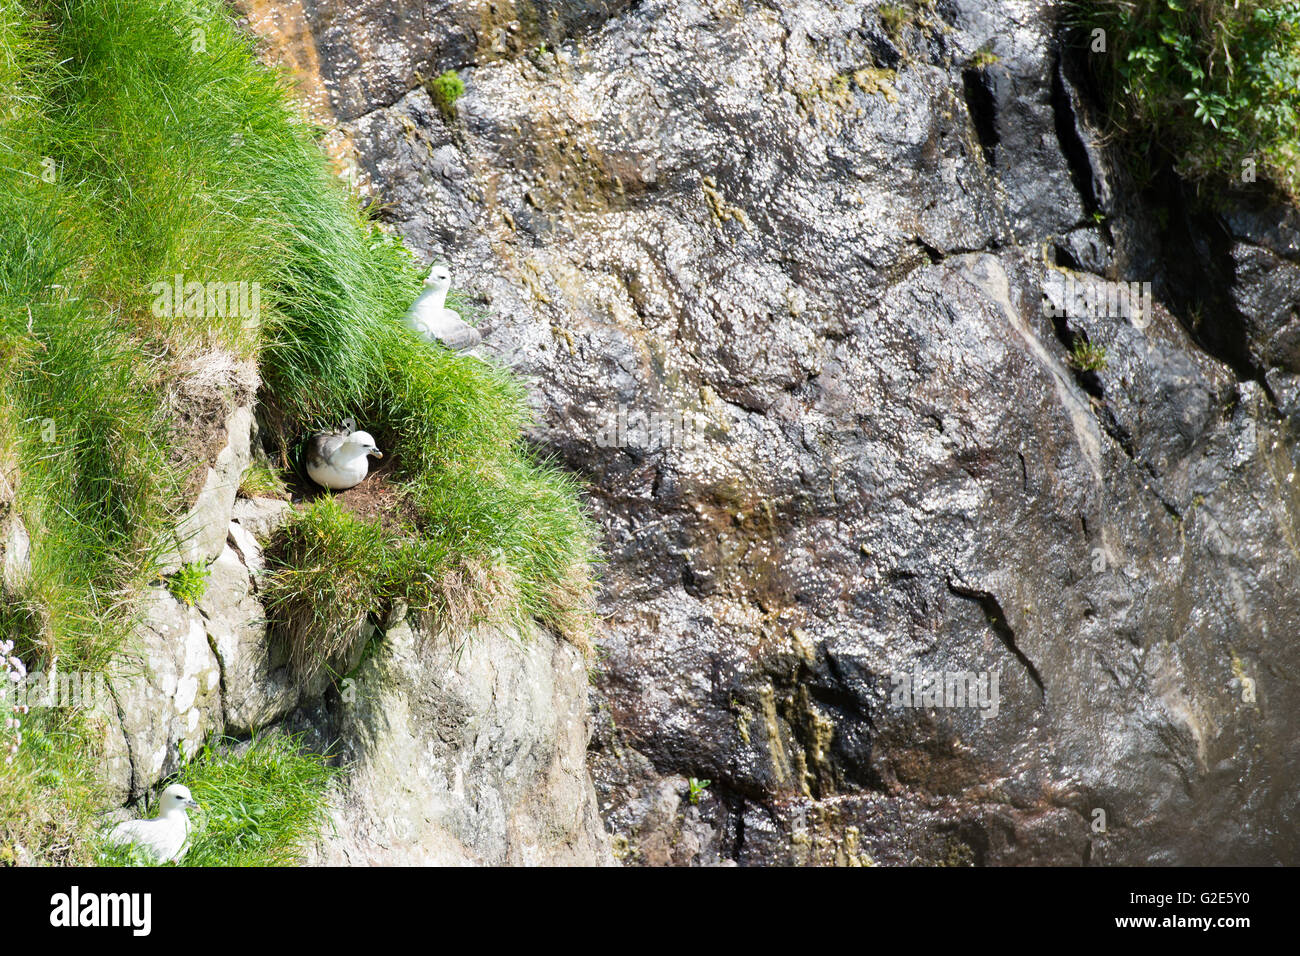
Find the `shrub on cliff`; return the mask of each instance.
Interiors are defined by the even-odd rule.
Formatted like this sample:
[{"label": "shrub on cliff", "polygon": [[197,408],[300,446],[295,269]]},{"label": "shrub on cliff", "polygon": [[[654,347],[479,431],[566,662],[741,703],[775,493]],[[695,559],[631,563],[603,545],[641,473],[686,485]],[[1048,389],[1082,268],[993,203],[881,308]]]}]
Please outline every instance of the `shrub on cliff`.
[{"label": "shrub on cliff", "polygon": [[1096,74],[1114,127],[1153,164],[1172,159],[1181,175],[1193,181],[1241,182],[1267,178],[1293,198],[1300,197],[1300,1],[1281,0],[1078,0],[1072,20],[1077,42]]}]

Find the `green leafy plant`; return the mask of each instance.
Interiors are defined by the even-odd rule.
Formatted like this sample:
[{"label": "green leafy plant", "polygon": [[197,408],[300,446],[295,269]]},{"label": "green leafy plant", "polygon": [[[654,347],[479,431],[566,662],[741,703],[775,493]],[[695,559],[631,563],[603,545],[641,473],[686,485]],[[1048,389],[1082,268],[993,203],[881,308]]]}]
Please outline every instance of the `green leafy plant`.
[{"label": "green leafy plant", "polygon": [[688,779],[689,801],[692,805],[697,805],[701,796],[706,789],[711,785],[711,781],[707,779],[698,779],[693,777]]},{"label": "green leafy plant", "polygon": [[[1261,173],[1294,198],[1300,194],[1300,2],[1289,0],[1131,0],[1077,0],[1071,19],[1077,42],[1095,72],[1107,104],[1110,124],[1129,141],[1148,165],[1171,160],[1182,174],[1194,181],[1242,182],[1243,164],[1257,164]],[[1102,39],[1105,50],[1094,49]]]},{"label": "green leafy plant", "polygon": [[166,585],[171,594],[187,606],[194,606],[206,592],[210,571],[202,561],[184,564],[179,571],[167,576]]}]

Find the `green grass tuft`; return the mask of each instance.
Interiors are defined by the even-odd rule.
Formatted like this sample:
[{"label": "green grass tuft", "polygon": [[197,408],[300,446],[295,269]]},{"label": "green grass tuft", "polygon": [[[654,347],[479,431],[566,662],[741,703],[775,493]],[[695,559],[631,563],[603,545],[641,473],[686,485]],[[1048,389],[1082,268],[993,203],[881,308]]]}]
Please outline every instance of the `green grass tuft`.
[{"label": "green grass tuft", "polygon": [[261,462],[254,462],[245,471],[241,477],[238,493],[240,497],[251,498],[262,497],[269,498],[288,499],[289,493],[285,480],[280,474]]},{"label": "green grass tuft", "polygon": [[93,847],[86,837],[97,827],[97,816],[108,800],[95,770],[97,756],[102,752],[104,728],[89,716],[78,712],[54,709],[34,709],[22,717],[23,742],[13,763],[0,765],[0,865],[87,865],[93,862]]},{"label": "green grass tuft", "polygon": [[1107,353],[1104,347],[1094,345],[1080,336],[1075,338],[1070,353],[1069,362],[1072,367],[1080,371],[1093,372],[1105,370],[1108,365]]},{"label": "green grass tuft", "polygon": [[[400,603],[416,614],[431,616],[435,625],[462,631],[483,623],[525,625],[531,611],[541,613],[547,602],[561,603],[554,594],[530,592],[541,575],[534,571],[531,583],[503,550],[491,558],[467,559],[465,544],[435,530],[422,531],[412,522],[367,520],[346,510],[328,495],[293,513],[268,544],[261,591],[269,619],[288,641],[295,670],[303,680],[323,669],[338,670],[366,631],[367,622],[381,624]],[[478,534],[494,538],[499,505],[512,503],[492,501],[492,486],[479,496],[463,496],[463,484],[453,478],[444,488],[425,489],[427,493],[462,493],[460,524],[449,530],[460,536]],[[577,595],[567,595],[568,617],[551,616],[548,622],[583,646],[590,613]],[[548,556],[534,545],[528,551],[536,561]],[[514,486],[504,482],[495,489],[508,497]],[[548,490],[545,484],[532,490],[542,495]],[[555,519],[563,532],[564,514]]]},{"label": "green grass tuft", "polygon": [[908,9],[902,6],[893,4],[884,4],[877,11],[880,21],[891,39],[900,40],[905,29],[911,21],[912,14]]},{"label": "green grass tuft", "polygon": [[369,615],[385,615],[398,599],[408,600],[416,609],[432,605],[439,584],[434,574],[421,573],[426,566],[433,572],[440,570],[447,556],[429,553],[413,530],[387,531],[379,522],[362,519],[344,510],[333,497],[323,497],[292,516],[273,536],[266,553],[267,571],[261,586],[268,617],[288,639],[294,671],[305,678],[332,664],[337,665],[362,634]]}]

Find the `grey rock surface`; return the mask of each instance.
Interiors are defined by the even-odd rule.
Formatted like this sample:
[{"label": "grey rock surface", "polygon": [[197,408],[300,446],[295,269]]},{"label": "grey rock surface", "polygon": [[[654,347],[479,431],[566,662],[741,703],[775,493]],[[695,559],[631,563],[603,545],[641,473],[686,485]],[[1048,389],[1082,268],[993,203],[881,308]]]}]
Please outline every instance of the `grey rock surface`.
[{"label": "grey rock surface", "polygon": [[[264,540],[282,525],[293,507],[287,501],[269,498],[237,498],[232,508],[232,520],[239,528],[231,527],[230,532],[247,561],[260,562],[260,545],[255,544],[245,549],[247,542],[245,535]],[[262,569],[249,564],[250,569],[256,572]]]},{"label": "grey rock surface", "polygon": [[[261,561],[256,539],[245,538],[236,550],[229,544],[209,567],[208,589],[196,604],[203,617],[204,627],[221,670],[223,716],[226,733],[244,735],[270,725],[298,704],[299,688],[289,672],[287,649],[276,644],[268,630],[265,611],[256,594],[255,583],[244,561]],[[231,523],[231,541],[242,535],[238,523]]]},{"label": "grey rock surface", "polygon": [[[467,3],[297,6],[270,0],[245,7],[274,57],[299,67],[339,158],[416,250],[443,261],[487,313],[482,351],[532,379],[540,422],[531,437],[589,482],[609,561],[600,605],[606,624],[590,761],[616,853],[628,863],[1294,863],[1300,861],[1300,749],[1296,447],[1295,215],[1231,199],[1218,218],[1192,212],[1181,193],[1139,194],[1092,130],[1072,64],[1059,55],[1056,4],[943,0],[891,25],[874,2],[502,4],[489,18]],[[999,673],[999,709],[893,706],[897,677],[915,672]],[[1052,316],[1048,288],[1062,277],[1085,283],[1151,282],[1154,307],[1137,317],[1094,305]],[[456,66],[468,90],[449,115],[434,103],[423,80]],[[354,807],[359,856],[371,857],[387,804]],[[694,804],[684,789],[691,778],[711,783]]]},{"label": "grey rock surface", "polygon": [[322,865],[593,865],[612,861],[585,760],[587,742],[585,662],[578,650],[542,631],[528,636],[493,631],[461,636],[456,642],[403,622],[391,627],[336,694],[298,718],[322,745],[337,740],[338,756],[350,770],[333,804],[334,831],[316,849],[310,861]]},{"label": "grey rock surface", "polygon": [[224,547],[240,481],[250,461],[250,431],[252,423],[252,407],[241,405],[234,408],[225,424],[227,439],[212,466],[207,469],[205,479],[194,504],[178,523],[176,533],[176,546],[170,558],[164,562],[163,572],[175,571],[181,564],[210,562],[220,555]]},{"label": "grey rock surface", "polygon": [[[191,754],[203,744],[211,732],[222,727],[221,672],[209,642],[200,610],[184,605],[161,586],[149,589],[141,599],[142,619],[132,640],[111,668],[109,682],[118,713],[123,738],[109,737],[107,753],[112,785],[118,793],[128,788],[132,797],[139,797],[165,776],[179,768],[180,748]],[[118,743],[126,745],[128,761],[122,761]]]},{"label": "grey rock surface", "polygon": [[13,591],[20,587],[29,574],[31,559],[31,540],[24,524],[14,505],[19,480],[17,463],[5,449],[0,448],[0,594]]},{"label": "grey rock surface", "polygon": [[[298,702],[296,690],[291,691],[269,664],[264,617],[247,566],[227,542],[232,526],[231,517],[241,476],[248,464],[252,406],[237,403],[225,416],[221,442],[204,472],[196,500],[178,522],[171,553],[162,560],[161,573],[174,573],[182,563],[203,564],[207,575],[204,590],[195,607],[184,604],[162,584],[149,588],[140,600],[140,619],[130,639],[110,668],[111,703],[96,701],[96,719],[105,732],[104,759],[109,792],[119,802],[138,798],[179,767],[182,753],[194,753],[215,732],[245,732],[286,712]],[[244,512],[261,514],[253,505]]]}]

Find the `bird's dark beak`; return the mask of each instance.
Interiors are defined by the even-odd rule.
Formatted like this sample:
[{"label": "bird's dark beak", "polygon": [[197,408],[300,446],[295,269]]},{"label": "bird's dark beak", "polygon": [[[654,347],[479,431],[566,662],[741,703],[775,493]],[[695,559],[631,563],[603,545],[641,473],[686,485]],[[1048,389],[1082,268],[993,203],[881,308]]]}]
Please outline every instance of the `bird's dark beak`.
[{"label": "bird's dark beak", "polygon": [[376,448],[370,450],[370,455],[377,459],[382,459],[384,454]]},{"label": "bird's dark beak", "polygon": [[199,809],[201,805],[196,801],[192,799],[186,801],[186,806],[190,808]]}]

